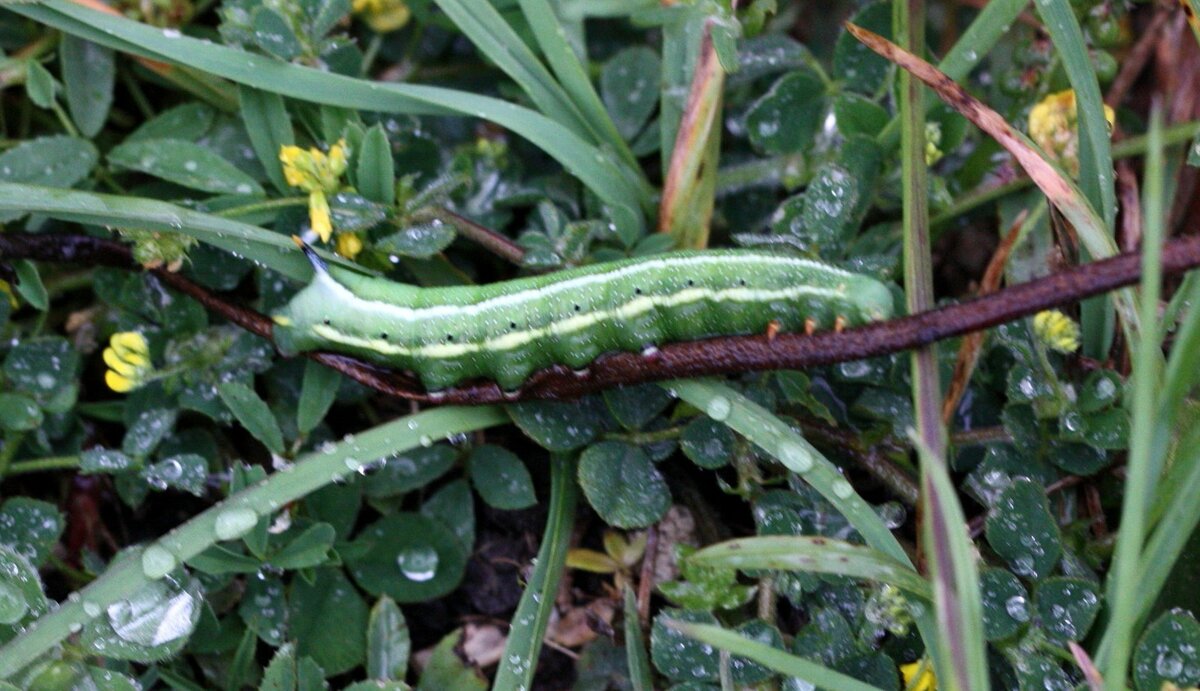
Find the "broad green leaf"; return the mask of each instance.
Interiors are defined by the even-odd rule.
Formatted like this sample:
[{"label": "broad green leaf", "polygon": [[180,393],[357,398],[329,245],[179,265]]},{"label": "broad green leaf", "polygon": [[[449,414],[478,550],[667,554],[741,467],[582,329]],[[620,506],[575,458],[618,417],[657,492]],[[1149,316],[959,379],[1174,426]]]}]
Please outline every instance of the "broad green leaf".
[{"label": "broad green leaf", "polygon": [[219,384],[217,390],[222,400],[242,425],[249,432],[275,454],[282,455],[285,451],[282,433],[270,408],[254,390],[244,384],[234,381]]},{"label": "broad green leaf", "polygon": [[128,426],[122,445],[122,451],[129,456],[140,457],[150,454],[173,431],[176,420],[178,414],[176,410],[168,408],[150,408],[138,413],[132,424]]},{"label": "broad green leaf", "polygon": [[732,432],[724,425],[705,416],[701,416],[692,421],[685,427],[680,439],[680,447],[684,454],[698,466],[707,469],[721,468],[729,463],[734,451],[735,438]]},{"label": "broad green leaf", "polygon": [[199,139],[212,127],[216,114],[212,107],[202,103],[192,102],[173,107],[144,122],[133,132],[123,140],[123,144],[163,139],[175,139],[193,142]]},{"label": "broad green leaf", "polygon": [[[832,73],[835,78],[843,81],[846,89],[870,96],[881,90],[892,64],[876,54],[848,33],[844,32],[838,36],[834,51]],[[850,18],[849,22],[886,37],[891,37],[892,19],[892,10],[890,3],[877,1],[866,5]]]},{"label": "broad green leaf", "polygon": [[[364,487],[365,494],[369,497],[377,498],[398,496],[418,488],[425,486],[448,471],[456,459],[457,453],[452,447],[443,444],[413,449],[384,459],[381,467],[367,477]],[[366,459],[347,459],[356,462],[365,462]]]},{"label": "broad green leaf", "polygon": [[282,97],[275,93],[240,84],[239,91],[240,114],[257,157],[277,190],[287,195],[295,191],[286,183],[279,158],[281,147],[294,144],[294,136],[291,123]]},{"label": "broad green leaf", "polygon": [[0,641],[7,641],[15,635],[22,623],[37,619],[49,609],[50,601],[44,596],[44,588],[36,566],[15,548],[0,542]]},{"label": "broad green leaf", "polygon": [[409,656],[411,652],[411,643],[407,624],[401,610],[391,598],[384,596],[377,601],[370,614],[367,632],[367,658],[366,671],[369,678],[377,680],[404,680],[407,671]]},{"label": "broad green leaf", "polygon": [[141,474],[147,483],[159,490],[171,488],[188,492],[196,496],[204,496],[207,490],[208,465],[205,457],[192,453],[185,453],[166,458],[145,468]]},{"label": "broad green leaf", "polygon": [[449,529],[459,540],[464,550],[472,552],[475,541],[475,517],[474,502],[467,480],[455,480],[444,485],[425,501],[420,508],[421,515],[434,519]]},{"label": "broad green leaf", "polygon": [[22,259],[11,263],[17,277],[16,289],[22,298],[37,310],[44,311],[48,308],[49,304],[48,294],[35,264],[31,261]]},{"label": "broad green leaf", "polygon": [[398,513],[386,516],[365,529],[355,543],[362,550],[353,557],[348,556],[349,571],[359,585],[374,595],[387,595],[402,603],[427,601],[444,595],[458,586],[463,576],[467,557],[466,549],[450,530],[435,520],[415,513]]},{"label": "broad green leaf", "polygon": [[273,647],[278,647],[287,640],[287,602],[282,581],[278,577],[262,576],[247,579],[245,592],[238,607],[237,613],[247,627],[255,632],[261,640]]},{"label": "broad green leaf", "polygon": [[601,71],[600,86],[603,102],[619,133],[627,141],[631,141],[642,129],[656,108],[659,96],[658,77],[661,71],[661,64],[656,52],[644,46],[634,46],[621,51],[608,60]]},{"label": "broad green leaf", "polygon": [[1042,485],[1023,477],[1018,477],[1003,491],[988,517],[986,525],[987,540],[997,554],[1004,558],[1017,575],[1036,580],[1044,579],[1055,566],[1062,551],[1061,539],[1058,527],[1050,512]]},{"label": "broad green leaf", "polygon": [[662,518],[670,506],[671,496],[664,477],[640,448],[621,442],[601,442],[586,449],[581,456],[579,464],[579,483],[588,501],[607,524],[624,528],[638,528],[650,525]]},{"label": "broad green leaf", "polygon": [[492,507],[503,510],[512,510],[526,508],[536,503],[532,479],[527,469],[517,456],[502,447],[491,445],[484,445],[475,449],[470,458],[470,469],[472,483],[482,499]]},{"label": "broad green leaf", "polygon": [[440,691],[451,689],[458,691],[485,691],[488,687],[487,682],[479,670],[466,664],[456,651],[463,639],[463,629],[456,629],[441,640],[434,648],[417,687],[417,691]]},{"label": "broad green leaf", "polygon": [[59,53],[68,108],[81,134],[87,137],[94,137],[102,128],[107,118],[112,103],[115,80],[115,62],[112,50],[73,36],[67,35],[62,38]]},{"label": "broad green leaf", "polygon": [[269,7],[257,7],[252,14],[253,35],[259,46],[269,53],[285,61],[297,57],[303,49],[299,39],[295,34],[290,23],[280,13]]},{"label": "broad green leaf", "polygon": [[1200,686],[1200,625],[1191,613],[1183,610],[1172,610],[1162,614],[1145,630],[1134,651],[1132,661],[1132,674],[1137,691],[1159,691],[1167,682],[1181,688]]},{"label": "broad green leaf", "polygon": [[983,624],[986,637],[990,642],[1009,638],[1025,627],[1031,619],[1031,602],[1025,589],[1016,576],[1006,569],[994,568],[981,569],[980,580],[980,587],[983,612]]},{"label": "broad green leaf", "polygon": [[[61,135],[26,140],[0,154],[0,182],[22,183],[59,188],[71,187],[88,176],[98,162],[99,154],[92,143],[84,139]],[[25,214],[25,210],[0,211],[0,222],[11,221]]]},{"label": "broad green leaf", "polygon": [[1037,611],[1041,619],[1043,627],[1051,641],[1064,646],[1067,641],[1082,641],[1086,636],[1100,609],[1101,603],[1096,583],[1077,578],[1052,577],[1039,582],[1036,589]]},{"label": "broad green leaf", "polygon": [[290,643],[279,646],[263,673],[262,681],[259,686],[259,691],[296,691],[297,682],[295,665],[296,663],[294,646]]},{"label": "broad green leaf", "polygon": [[623,386],[604,391],[603,396],[609,411],[620,424],[628,429],[640,429],[670,405],[672,401],[671,397],[660,387],[650,384]]},{"label": "broad green leaf", "polygon": [[682,622],[716,625],[718,620],[709,612],[664,608],[654,619],[651,634],[650,650],[654,665],[661,674],[676,682],[689,682],[717,681],[719,656],[713,654],[712,648],[691,638],[669,623]]},{"label": "broad green leaf", "polygon": [[43,414],[36,401],[25,395],[14,393],[0,393],[0,428],[9,431],[29,431],[37,428],[42,424]]},{"label": "broad green leaf", "polygon": [[84,473],[117,473],[127,470],[133,466],[134,460],[118,450],[98,447],[82,452],[80,456],[80,470]]},{"label": "broad green leaf", "polygon": [[47,502],[27,497],[14,497],[5,501],[0,507],[0,543],[8,546],[27,559],[35,566],[41,566],[62,534],[65,527],[65,519],[55,506]]},{"label": "broad green leaf", "polygon": [[594,396],[571,402],[533,401],[510,405],[507,409],[515,424],[538,444],[551,451],[564,452],[586,445],[598,435],[603,424],[602,412],[598,398]]},{"label": "broad green leaf", "polygon": [[108,153],[108,161],[116,166],[145,173],[189,188],[219,194],[232,194],[252,196],[261,196],[264,192],[257,182],[211,150],[182,139],[164,138],[141,140],[120,144]]},{"label": "broad green leaf", "polygon": [[336,538],[336,531],[329,523],[317,523],[304,530],[281,549],[273,554],[270,559],[271,565],[281,569],[292,570],[315,567],[329,561],[329,552]]},{"label": "broad green leaf", "polygon": [[368,129],[358,151],[357,170],[357,187],[360,194],[368,200],[390,207],[395,204],[395,171],[392,156],[392,149],[382,125],[377,124]]},{"label": "broad green leaf", "polygon": [[59,85],[52,75],[35,59],[27,59],[25,62],[27,71],[26,76],[25,89],[30,101],[39,108],[48,109],[54,104]]},{"label": "broad green leaf", "polygon": [[307,361],[305,365],[305,369],[301,387],[300,397],[297,407],[297,424],[299,431],[303,434],[309,433],[322,421],[335,400],[342,378],[337,371],[313,361]]},{"label": "broad green leaf", "polygon": [[821,123],[826,105],[824,85],[819,77],[809,70],[791,72],[776,81],[769,91],[752,104],[746,114],[746,125],[750,141],[762,152],[770,155],[802,152],[808,148]]},{"label": "broad green leaf", "polygon": [[366,650],[365,632],[368,619],[368,608],[340,568],[323,567],[316,570],[316,578],[310,583],[302,578],[293,579],[289,603],[289,636],[297,641],[297,654],[311,657],[328,675],[338,675],[357,667],[365,660]]},{"label": "broad green leaf", "polygon": [[440,221],[432,221],[427,223],[410,224],[398,231],[386,236],[378,241],[375,246],[378,251],[390,254],[423,259],[428,259],[440,253],[452,243],[456,235],[454,228]]}]

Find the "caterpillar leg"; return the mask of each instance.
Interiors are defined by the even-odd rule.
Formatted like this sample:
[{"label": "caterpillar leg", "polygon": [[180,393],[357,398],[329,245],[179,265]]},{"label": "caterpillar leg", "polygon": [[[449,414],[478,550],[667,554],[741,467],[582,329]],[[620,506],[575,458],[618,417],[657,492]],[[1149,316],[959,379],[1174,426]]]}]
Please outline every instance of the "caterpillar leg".
[{"label": "caterpillar leg", "polygon": [[765,334],[769,343],[781,332],[782,326],[779,320],[773,320],[767,323]]},{"label": "caterpillar leg", "polygon": [[847,325],[847,319],[843,316],[840,315],[835,318],[834,329],[835,333],[841,333]]},{"label": "caterpillar leg", "polygon": [[805,318],[804,327],[805,334],[810,336],[816,332],[818,324],[816,319],[812,317]]}]

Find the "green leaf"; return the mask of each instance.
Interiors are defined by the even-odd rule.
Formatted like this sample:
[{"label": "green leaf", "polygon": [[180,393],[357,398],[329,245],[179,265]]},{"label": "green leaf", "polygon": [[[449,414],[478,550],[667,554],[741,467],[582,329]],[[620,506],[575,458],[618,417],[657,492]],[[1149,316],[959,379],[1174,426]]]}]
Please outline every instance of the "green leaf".
[{"label": "green leaf", "polygon": [[365,482],[364,491],[368,497],[377,498],[398,496],[418,488],[425,486],[445,473],[452,467],[457,457],[457,452],[448,445],[440,444],[424,448],[417,448],[384,459],[382,467],[368,476]]},{"label": "green leaf", "polygon": [[[887,60],[876,54],[847,32],[841,32],[835,45],[832,71],[835,78],[842,81],[846,89],[871,96],[882,88],[891,66]],[[890,39],[892,34],[892,9],[889,2],[876,1],[866,5],[850,18],[849,22]]]},{"label": "green leaf", "polygon": [[146,121],[123,140],[123,144],[163,139],[174,139],[194,142],[202,137],[211,128],[216,115],[214,109],[206,104],[193,102],[180,105],[169,109]]},{"label": "green leaf", "polygon": [[87,474],[105,473],[113,474],[122,472],[132,467],[134,463],[132,459],[120,451],[113,449],[107,449],[99,447],[83,451],[80,456],[80,471]]},{"label": "green leaf", "polygon": [[561,452],[573,450],[588,444],[600,433],[603,424],[602,409],[597,397],[592,396],[576,401],[568,402],[546,401],[533,401],[509,405],[507,409],[515,424],[527,435],[537,443],[550,451]]},{"label": "green leaf", "polygon": [[[49,187],[64,188],[71,187],[88,176],[98,162],[99,154],[92,143],[84,139],[60,135],[26,140],[14,147],[0,154],[0,181],[30,184]],[[0,211],[0,222],[13,220],[25,214],[19,211]]]},{"label": "green leaf", "polygon": [[259,686],[259,691],[296,691],[297,681],[295,664],[296,664],[294,647],[290,642],[278,647],[270,662],[264,671],[262,680]]},{"label": "green leaf", "polygon": [[33,262],[22,259],[11,263],[18,279],[16,285],[17,292],[32,306],[39,311],[45,311],[49,305],[48,295],[37,268]]},{"label": "green leaf", "polygon": [[467,558],[466,549],[452,532],[438,521],[416,513],[397,513],[385,517],[366,528],[354,544],[362,550],[354,558],[347,557],[350,573],[362,588],[375,595],[387,595],[402,603],[427,601],[442,596],[456,588],[462,580]]},{"label": "green leaf", "polygon": [[1190,612],[1176,609],[1164,613],[1149,626],[1138,642],[1132,657],[1132,674],[1137,691],[1159,691],[1166,682],[1182,688],[1196,687],[1200,682],[1200,625]]},{"label": "green leaf", "polygon": [[159,490],[173,488],[188,492],[196,496],[204,496],[207,489],[206,485],[208,466],[205,457],[192,453],[186,453],[169,457],[145,468],[141,474],[147,483]]},{"label": "green leaf", "polygon": [[40,566],[48,556],[65,528],[65,519],[55,506],[47,502],[26,497],[15,497],[6,500],[0,508],[0,543],[8,546],[27,559],[35,566]]},{"label": "green leaf", "polygon": [[1026,626],[1031,618],[1030,603],[1026,590],[1017,578],[1009,570],[997,568],[984,568],[980,575],[980,587],[983,612],[983,624],[986,638],[990,641],[997,641],[1011,637]]},{"label": "green leaf", "polygon": [[384,596],[377,601],[370,614],[367,631],[367,657],[366,672],[369,678],[377,680],[403,680],[407,672],[409,656],[411,652],[411,641],[406,621],[400,609],[391,598]]},{"label": "green leaf", "polygon": [[297,426],[302,435],[311,432],[324,418],[335,400],[342,378],[337,371],[313,361],[307,361],[305,365],[304,377],[302,381],[299,401],[297,405]]},{"label": "green leaf", "polygon": [[626,429],[641,429],[672,403],[672,399],[662,388],[652,384],[622,386],[604,391],[603,396],[609,412]]},{"label": "green leaf", "polygon": [[29,431],[37,428],[42,424],[43,414],[36,401],[25,395],[14,393],[0,393],[0,428],[9,431]]},{"label": "green leaf", "polygon": [[80,360],[78,352],[63,338],[55,336],[23,341],[10,350],[4,361],[3,372],[8,388],[29,395],[37,401],[44,411],[52,413],[65,413],[73,407],[77,395]]},{"label": "green leaf", "polygon": [[58,84],[52,75],[35,59],[26,59],[27,73],[25,87],[30,100],[39,108],[48,109],[54,105]]},{"label": "green leaf", "polygon": [[457,652],[463,638],[463,629],[456,629],[441,640],[434,648],[417,687],[417,691],[440,691],[451,689],[466,691],[486,691],[488,684],[479,670],[466,664]]},{"label": "green leaf", "polygon": [[133,594],[110,605],[99,615],[87,621],[80,637],[80,645],[90,653],[112,659],[151,662],[175,656],[184,646],[196,626],[203,604],[201,587],[197,579],[189,579],[186,584],[180,584],[171,577],[147,582]]},{"label": "green leaf", "polygon": [[607,524],[624,528],[641,528],[652,524],[664,516],[671,503],[671,495],[663,476],[640,448],[621,442],[601,442],[586,449],[581,456],[579,464],[579,483],[588,501]]},{"label": "green leaf", "polygon": [[[753,619],[738,626],[735,631],[738,635],[767,647],[783,650],[784,644],[780,631],[775,627],[760,619]],[[729,664],[734,682],[738,684],[752,684],[767,681],[772,675],[772,670],[748,658],[735,655],[731,657]]]},{"label": "green leaf", "polygon": [[44,595],[44,588],[36,566],[13,547],[0,543],[0,641],[6,641],[18,632],[22,623],[36,619],[48,610],[50,602]]},{"label": "green leaf", "polygon": [[428,223],[410,224],[400,230],[385,237],[378,241],[375,246],[378,251],[396,255],[427,259],[440,253],[452,243],[456,235],[454,228],[441,221],[432,221]]},{"label": "green leaf", "polygon": [[211,150],[182,139],[165,138],[161,139],[148,139],[122,143],[108,153],[108,161],[115,166],[138,171],[193,189],[219,194],[232,194],[250,196],[261,196],[265,193],[256,181]]},{"label": "green leaf", "polygon": [[253,630],[261,640],[273,647],[277,647],[285,643],[287,630],[287,602],[282,581],[278,577],[268,576],[258,576],[246,580],[246,588],[238,607],[238,615],[249,629]]},{"label": "green leaf", "polygon": [[1101,605],[1097,584],[1077,578],[1053,577],[1039,582],[1036,590],[1037,610],[1049,640],[1064,646],[1067,641],[1081,641],[1085,638],[1099,611]]},{"label": "green leaf", "polygon": [[383,206],[373,202],[360,195],[348,192],[338,192],[328,198],[333,226],[340,232],[356,232],[371,228],[387,217],[387,209]]},{"label": "green leaf", "polygon": [[439,522],[448,528],[459,540],[465,551],[472,552],[475,539],[475,519],[474,502],[468,482],[460,479],[447,483],[425,501],[420,508],[420,513]]},{"label": "green leaf", "polygon": [[993,550],[1006,560],[1017,575],[1037,580],[1045,578],[1055,566],[1062,551],[1059,529],[1049,509],[1043,486],[1025,477],[1017,477],[1002,493],[989,515],[986,524],[986,537]]},{"label": "green leaf", "polygon": [[695,419],[685,427],[680,439],[680,447],[684,454],[698,466],[707,469],[721,468],[729,463],[734,450],[735,438],[733,434],[726,426],[707,417],[702,416]]},{"label": "green leaf", "polygon": [[630,587],[626,586],[624,592],[623,613],[625,641],[625,655],[628,662],[628,673],[633,691],[653,691],[653,672],[640,622],[637,606],[636,596]]},{"label": "green leaf", "polygon": [[152,452],[172,432],[178,414],[176,410],[167,408],[150,408],[139,413],[132,424],[127,428],[122,444],[122,451],[129,456],[142,457]]},{"label": "green leaf", "polygon": [[686,682],[717,681],[719,657],[714,655],[711,647],[692,639],[673,626],[668,626],[668,622],[686,622],[713,625],[719,623],[710,612],[664,608],[654,619],[651,634],[650,650],[654,664],[660,673],[675,681]]},{"label": "green leaf", "polygon": [[377,124],[368,129],[360,146],[357,165],[357,189],[368,200],[382,204],[386,207],[392,207],[395,203],[395,171],[392,156],[392,149],[382,125]]},{"label": "green leaf", "polygon": [[329,552],[336,538],[336,531],[329,523],[317,523],[308,528],[271,556],[270,561],[271,565],[284,570],[294,570],[318,566],[329,561]]},{"label": "green leaf", "polygon": [[770,155],[802,152],[808,148],[821,123],[826,105],[824,84],[816,74],[807,69],[790,73],[782,77],[773,84],[769,91],[752,104],[746,114],[746,126],[751,143],[762,152]]},{"label": "green leaf", "polygon": [[303,49],[288,20],[276,11],[268,7],[259,7],[252,13],[253,36],[260,47],[267,52],[283,60],[289,60],[300,55]]},{"label": "green leaf", "polygon": [[316,576],[312,583],[302,579],[294,579],[289,600],[289,637],[297,641],[297,654],[311,657],[330,676],[342,674],[363,663],[366,653],[366,639],[365,632],[368,619],[368,608],[340,568],[323,567],[316,570]]},{"label": "green leaf", "polygon": [[115,82],[115,67],[114,54],[112,50],[70,35],[64,35],[61,41],[59,54],[68,108],[81,134],[87,137],[94,137],[102,128],[107,119],[112,102]]},{"label": "green leaf", "polygon": [[502,447],[491,445],[484,445],[475,449],[470,458],[470,470],[472,483],[482,499],[492,507],[503,510],[515,510],[529,507],[536,503],[532,479],[527,469],[517,456]]},{"label": "green leaf", "polygon": [[290,194],[296,191],[287,184],[279,157],[281,148],[286,145],[294,145],[294,136],[291,123],[282,97],[275,93],[239,84],[240,114],[257,157],[274,186],[281,193]]},{"label": "green leaf", "polygon": [[246,430],[266,446],[269,450],[278,455],[285,453],[284,442],[280,428],[270,408],[254,390],[239,382],[231,381],[218,385],[217,390],[222,400]]},{"label": "green leaf", "polygon": [[658,81],[661,70],[660,60],[654,51],[644,46],[633,46],[620,51],[605,63],[600,76],[600,88],[603,102],[619,133],[627,141],[632,141],[643,128],[656,108],[659,96]]},{"label": "green leaf", "polygon": [[833,111],[835,115],[838,129],[845,137],[853,134],[862,134],[874,137],[880,133],[889,121],[888,111],[874,101],[849,91],[838,94],[833,101]]}]

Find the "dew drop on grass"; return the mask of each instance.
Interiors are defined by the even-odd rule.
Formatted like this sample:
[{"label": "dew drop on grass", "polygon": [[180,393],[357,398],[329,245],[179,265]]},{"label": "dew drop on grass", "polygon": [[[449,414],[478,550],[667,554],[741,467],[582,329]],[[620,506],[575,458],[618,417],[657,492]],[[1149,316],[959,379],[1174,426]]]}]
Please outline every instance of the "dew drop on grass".
[{"label": "dew drop on grass", "polygon": [[254,510],[244,507],[237,507],[223,510],[217,515],[215,523],[215,533],[219,540],[231,540],[242,536],[252,529],[257,522],[258,516]]},{"label": "dew drop on grass", "polygon": [[853,488],[850,483],[844,480],[838,480],[833,483],[832,490],[837,497],[841,499],[848,499],[854,492]]},{"label": "dew drop on grass", "polygon": [[413,547],[404,550],[397,556],[397,563],[402,574],[411,581],[420,582],[426,582],[433,578],[438,566],[438,555],[432,548],[425,546]]},{"label": "dew drop on grass", "polygon": [[792,442],[784,442],[779,446],[778,454],[780,461],[790,470],[797,473],[804,473],[809,471],[813,467],[814,461],[812,456],[802,445]]},{"label": "dew drop on grass", "polygon": [[0,624],[11,624],[20,620],[25,614],[28,608],[28,604],[21,592],[16,586],[5,582],[0,582]]},{"label": "dew drop on grass", "polygon": [[720,421],[727,419],[732,409],[732,404],[728,399],[722,396],[718,396],[711,399],[708,403],[706,409],[706,413],[715,420]]},{"label": "dew drop on grass", "polygon": [[82,603],[82,608],[86,616],[93,618],[99,615],[102,611],[100,605],[94,601],[86,600]]},{"label": "dew drop on grass", "polygon": [[141,560],[143,572],[146,578],[153,580],[160,579],[172,571],[177,566],[177,561],[174,555],[164,548],[158,545],[151,545],[143,551]]}]

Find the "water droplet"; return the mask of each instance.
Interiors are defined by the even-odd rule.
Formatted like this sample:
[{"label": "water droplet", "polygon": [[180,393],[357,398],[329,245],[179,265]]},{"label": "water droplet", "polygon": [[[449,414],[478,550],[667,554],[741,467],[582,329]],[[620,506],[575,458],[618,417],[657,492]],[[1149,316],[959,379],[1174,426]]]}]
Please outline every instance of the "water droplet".
[{"label": "water droplet", "polygon": [[833,493],[839,498],[844,499],[848,499],[854,492],[853,488],[850,483],[844,480],[838,480],[833,483],[832,488]]},{"label": "water droplet", "polygon": [[403,575],[411,581],[420,582],[428,581],[435,576],[438,565],[438,555],[433,549],[427,546],[422,546],[404,549],[397,557],[397,563]]},{"label": "water droplet", "polygon": [[1183,669],[1184,664],[1182,658],[1173,651],[1168,650],[1160,653],[1156,659],[1155,668],[1158,674],[1169,679],[1173,679],[1177,677]]},{"label": "water droplet", "polygon": [[28,608],[28,604],[22,593],[15,585],[0,581],[0,624],[12,624],[22,619]]},{"label": "water droplet", "polygon": [[162,578],[173,570],[177,564],[176,557],[160,545],[151,545],[144,550],[141,557],[143,573],[149,579],[154,580]]},{"label": "water droplet", "polygon": [[797,443],[788,441],[781,443],[778,450],[778,456],[781,462],[790,470],[797,473],[804,473],[810,470],[813,466],[814,460],[811,454],[804,447]]},{"label": "water droplet", "polygon": [[732,404],[728,399],[722,396],[717,396],[710,400],[706,408],[706,413],[715,420],[720,421],[727,419],[732,409]]},{"label": "water droplet", "polygon": [[231,540],[242,536],[252,529],[257,522],[258,516],[254,510],[244,507],[234,507],[222,511],[217,515],[215,523],[215,533],[219,540]]},{"label": "water droplet", "polygon": [[86,600],[83,603],[82,608],[86,616],[93,618],[99,615],[102,611],[100,605],[94,601]]},{"label": "water droplet", "polygon": [[1019,622],[1025,622],[1029,620],[1029,614],[1026,598],[1018,594],[1006,599],[1005,606],[1006,611],[1011,618]]}]

